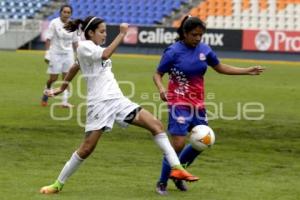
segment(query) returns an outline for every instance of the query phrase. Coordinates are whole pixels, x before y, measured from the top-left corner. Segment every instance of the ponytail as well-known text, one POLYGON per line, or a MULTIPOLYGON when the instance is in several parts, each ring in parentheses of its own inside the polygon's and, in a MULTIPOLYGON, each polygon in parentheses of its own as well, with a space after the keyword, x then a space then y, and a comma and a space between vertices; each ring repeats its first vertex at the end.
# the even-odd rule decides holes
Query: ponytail
POLYGON ((184 35, 183 26, 184 22, 191 16, 188 15, 184 17, 180 25, 181 26, 177 29, 178 37, 177 39, 176 37, 176 41, 180 41, 184 39, 184 35))
POLYGON ((88 31, 90 30, 94 31, 97 29, 98 25, 104 22, 104 20, 103 19, 92 16, 88 16, 85 20, 78 19, 70 21, 67 22, 64 27, 68 32, 74 32, 77 30, 79 30, 79 32, 84 32, 84 35, 86 39, 89 39, 88 31))
MULTIPOLYGON (((66 23, 64 27, 68 32, 74 32, 79 29, 81 29, 83 28, 81 28, 84 22, 84 21, 80 19, 75 19, 77 20, 71 20, 66 23)), ((83 30, 79 30, 81 31, 83 30)))

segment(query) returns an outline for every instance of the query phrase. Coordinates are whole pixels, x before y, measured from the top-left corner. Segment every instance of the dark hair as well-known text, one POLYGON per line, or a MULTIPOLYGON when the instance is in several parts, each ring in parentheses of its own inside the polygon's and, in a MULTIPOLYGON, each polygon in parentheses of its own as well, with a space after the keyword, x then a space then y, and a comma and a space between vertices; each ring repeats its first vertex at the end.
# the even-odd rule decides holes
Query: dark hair
POLYGON ((63 9, 66 8, 70 8, 71 12, 72 13, 73 13, 73 9, 71 5, 67 4, 65 4, 60 7, 60 12, 58 13, 62 13, 63 9))
POLYGON ((92 16, 88 16, 85 20, 78 19, 74 20, 71 20, 66 23, 64 27, 67 31, 72 32, 77 31, 75 30, 82 29, 79 31, 84 31, 84 35, 86 39, 89 39, 88 31, 90 30, 94 31, 99 27, 97 26, 105 21, 103 19, 92 16), (81 28, 80 26, 81 24, 81 28), (86 27, 87 26, 89 27, 86 27))
POLYGON ((177 32, 179 36, 180 37, 176 38, 176 41, 179 41, 184 40, 184 33, 187 33, 191 31, 197 27, 200 27, 205 33, 206 29, 206 25, 203 21, 196 17, 188 16, 186 16, 182 21, 180 26, 177 30, 177 32))

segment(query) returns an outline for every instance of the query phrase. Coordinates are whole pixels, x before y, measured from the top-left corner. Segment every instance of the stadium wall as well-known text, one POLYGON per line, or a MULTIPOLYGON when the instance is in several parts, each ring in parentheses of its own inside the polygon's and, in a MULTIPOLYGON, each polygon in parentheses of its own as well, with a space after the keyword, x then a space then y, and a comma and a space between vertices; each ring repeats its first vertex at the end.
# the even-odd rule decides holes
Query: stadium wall
MULTIPOLYGON (((240 30, 208 29, 206 34, 203 37, 203 42, 207 43, 215 50, 219 52, 240 52, 239 57, 244 52, 246 55, 252 52, 257 53, 259 52, 272 55, 272 53, 290 55, 290 57, 297 56, 299 60, 300 46, 300 32, 286 31, 270 31, 248 30, 240 30)), ((155 54, 159 54, 169 45, 173 43, 177 36, 176 29, 169 27, 154 27, 132 26, 128 29, 128 33, 124 40, 124 42, 121 47, 121 51, 131 53, 155 54)), ((26 49, 31 46, 34 49, 44 49, 44 39, 43 35, 46 30, 47 26, 44 26, 41 37, 37 38, 29 45, 28 44, 22 47, 22 49, 26 49)), ((107 28, 109 33, 107 39, 107 43, 110 43, 119 32, 119 26, 115 26, 109 25, 107 28)), ((222 54, 226 56, 226 53, 222 54)))

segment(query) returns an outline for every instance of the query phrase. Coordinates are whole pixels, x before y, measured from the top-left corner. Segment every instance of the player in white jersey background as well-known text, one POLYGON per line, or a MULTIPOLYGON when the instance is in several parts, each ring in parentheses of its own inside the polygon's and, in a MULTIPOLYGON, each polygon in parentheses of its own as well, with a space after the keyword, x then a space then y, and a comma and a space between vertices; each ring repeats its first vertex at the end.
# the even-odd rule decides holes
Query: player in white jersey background
MULTIPOLYGON (((74 63, 74 52, 78 45, 78 37, 76 32, 71 32, 73 33, 68 32, 64 29, 64 25, 69 21, 72 14, 72 7, 69 5, 62 5, 60 11, 60 17, 54 19, 50 22, 48 31, 47 31, 45 44, 46 48, 45 61, 48 65, 47 73, 49 74, 49 78, 46 83, 46 89, 50 89, 52 85, 58 78, 59 74, 62 74, 62 80, 64 78, 70 68, 74 63)), ((69 92, 66 89, 63 94, 62 101, 62 107, 67 108, 74 107, 68 101, 69 92)), ((43 95, 41 103, 42 106, 48 106, 48 97, 45 95, 43 95)))
POLYGON ((103 133, 112 129, 114 122, 125 126, 130 124, 144 128, 148 130, 152 133, 155 142, 165 155, 172 169, 170 175, 171 178, 189 181, 196 181, 200 178, 194 176, 186 171, 181 165, 175 151, 172 147, 164 130, 162 123, 149 112, 127 98, 122 93, 111 69, 112 65, 110 58, 127 33, 128 28, 128 24, 124 23, 120 24, 120 32, 109 46, 105 48, 98 46, 104 43, 107 35, 105 22, 101 19, 96 17, 88 17, 83 21, 79 19, 69 22, 66 29, 72 32, 81 29, 85 35, 86 41, 80 41, 77 51, 77 56, 79 64, 75 63, 69 71, 61 87, 47 92, 49 96, 60 94, 67 88, 68 84, 80 69, 87 82, 87 115, 85 131, 86 135, 82 143, 62 169, 55 183, 41 188, 40 192, 44 194, 49 194, 56 193, 62 190, 63 186, 67 180, 78 168, 84 160, 92 153, 96 146, 98 141, 103 133))

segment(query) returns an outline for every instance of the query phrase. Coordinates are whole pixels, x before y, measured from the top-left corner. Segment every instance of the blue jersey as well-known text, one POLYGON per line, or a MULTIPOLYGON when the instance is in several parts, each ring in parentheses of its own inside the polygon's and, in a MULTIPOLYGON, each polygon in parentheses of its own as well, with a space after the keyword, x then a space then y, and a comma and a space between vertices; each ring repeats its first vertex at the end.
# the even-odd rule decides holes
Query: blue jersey
POLYGON ((201 108, 204 108, 204 81, 203 77, 207 69, 207 66, 211 66, 213 67, 219 64, 219 61, 216 55, 209 46, 203 43, 199 43, 195 48, 186 46, 182 41, 178 41, 167 48, 164 52, 157 70, 160 73, 169 73, 168 96, 168 104, 171 105, 186 105, 186 104, 201 108))

